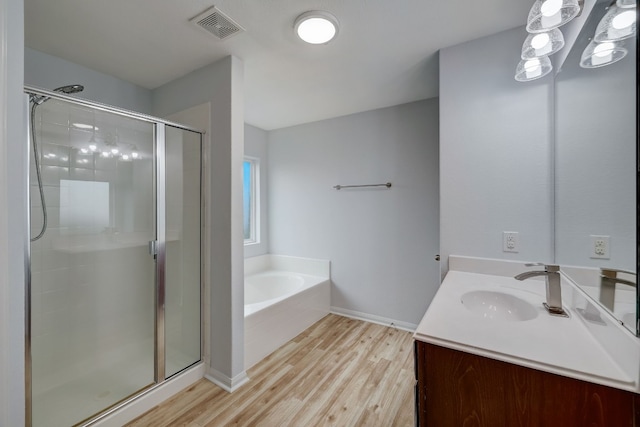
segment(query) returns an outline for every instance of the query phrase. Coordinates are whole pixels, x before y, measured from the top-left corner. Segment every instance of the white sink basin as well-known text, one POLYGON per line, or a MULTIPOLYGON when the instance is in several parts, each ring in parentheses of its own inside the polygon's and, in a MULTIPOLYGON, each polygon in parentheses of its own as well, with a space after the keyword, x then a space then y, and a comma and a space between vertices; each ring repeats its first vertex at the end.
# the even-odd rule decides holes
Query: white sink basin
POLYGON ((465 293, 461 297, 461 302, 468 310, 485 318, 494 320, 511 321, 524 321, 531 320, 537 317, 538 312, 534 306, 528 302, 515 296, 500 292, 479 290, 465 293))

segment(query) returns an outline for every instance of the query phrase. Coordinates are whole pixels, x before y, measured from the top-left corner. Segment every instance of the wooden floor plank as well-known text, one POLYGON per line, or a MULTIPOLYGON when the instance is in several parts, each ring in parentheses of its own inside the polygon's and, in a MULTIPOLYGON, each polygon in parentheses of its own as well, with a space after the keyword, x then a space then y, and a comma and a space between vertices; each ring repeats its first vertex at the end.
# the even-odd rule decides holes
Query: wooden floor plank
POLYGON ((133 427, 147 427, 181 426, 196 427, 239 426, 243 427, 260 426, 266 427, 299 426, 389 426, 405 427, 414 426, 412 333, 332 314, 327 316, 264 359, 248 371, 250 382, 233 393, 229 394, 204 378, 127 425, 133 427))
MULTIPOLYGON (((413 388, 410 389, 403 386, 403 391, 397 394, 399 403, 395 405, 395 413, 390 412, 390 417, 391 422, 385 425, 394 427, 411 426, 415 426, 415 410, 414 405, 415 397, 413 388), (411 401, 410 405, 406 403, 411 401), (411 410, 409 410, 409 405, 411 410)), ((413 368, 407 374, 413 384, 414 375, 413 368)))

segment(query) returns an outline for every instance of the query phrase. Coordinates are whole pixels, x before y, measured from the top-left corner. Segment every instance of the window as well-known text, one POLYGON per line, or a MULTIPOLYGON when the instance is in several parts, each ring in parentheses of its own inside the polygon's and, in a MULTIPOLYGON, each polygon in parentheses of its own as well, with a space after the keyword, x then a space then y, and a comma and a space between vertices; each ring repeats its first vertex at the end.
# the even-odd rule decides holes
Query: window
POLYGON ((243 214, 244 240, 245 244, 259 243, 258 232, 258 210, 259 196, 258 192, 259 186, 259 163, 257 158, 245 157, 243 164, 243 214))
POLYGON ((61 206, 59 209, 59 217, 60 227, 66 228, 70 230, 75 230, 76 233, 100 233, 109 228, 115 229, 115 224, 111 222, 110 192, 109 187, 111 183, 105 182, 60 179, 60 194, 61 206))

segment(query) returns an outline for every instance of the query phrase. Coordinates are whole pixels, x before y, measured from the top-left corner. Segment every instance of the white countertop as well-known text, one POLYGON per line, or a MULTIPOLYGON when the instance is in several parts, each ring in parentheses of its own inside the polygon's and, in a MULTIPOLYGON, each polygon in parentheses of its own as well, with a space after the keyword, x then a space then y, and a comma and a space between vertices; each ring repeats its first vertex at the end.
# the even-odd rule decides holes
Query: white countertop
POLYGON ((604 343, 599 340, 601 333, 593 333, 592 328, 613 327, 612 334, 640 356, 640 341, 627 333, 628 337, 619 331, 622 327, 609 321, 593 326, 583 318, 578 309, 585 300, 565 278, 562 282, 563 304, 570 318, 551 316, 541 304, 545 299, 545 280, 529 279, 522 282, 508 276, 459 271, 449 271, 416 331, 413 337, 417 340, 548 372, 630 391, 640 392, 639 376, 640 360, 636 354, 636 363, 626 355, 619 357, 616 353, 620 348, 606 348, 611 342, 604 343), (523 321, 508 321, 486 318, 467 309, 461 302, 462 295, 469 291, 482 289, 513 295, 532 304, 538 312, 534 319, 523 321))

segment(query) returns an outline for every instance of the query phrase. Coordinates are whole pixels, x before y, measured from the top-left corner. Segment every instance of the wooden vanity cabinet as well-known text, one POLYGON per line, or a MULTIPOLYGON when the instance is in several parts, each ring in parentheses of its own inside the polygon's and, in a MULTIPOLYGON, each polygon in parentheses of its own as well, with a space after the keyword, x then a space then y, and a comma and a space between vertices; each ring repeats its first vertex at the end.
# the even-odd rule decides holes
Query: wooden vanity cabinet
POLYGON ((416 425, 432 427, 514 427, 518 426, 563 427, 640 427, 640 395, 630 392, 544 372, 422 342, 415 341, 416 392, 416 425))

